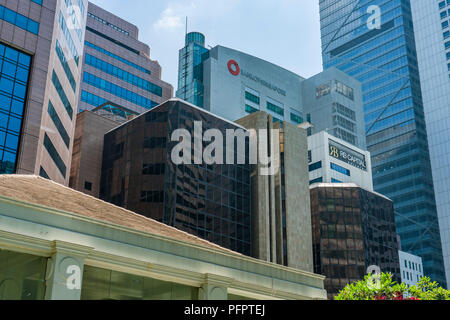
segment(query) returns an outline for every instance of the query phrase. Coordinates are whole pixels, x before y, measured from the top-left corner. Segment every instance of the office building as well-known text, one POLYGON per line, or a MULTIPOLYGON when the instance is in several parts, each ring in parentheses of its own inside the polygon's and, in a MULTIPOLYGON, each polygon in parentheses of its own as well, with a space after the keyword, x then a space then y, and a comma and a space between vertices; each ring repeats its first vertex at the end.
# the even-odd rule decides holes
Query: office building
POLYGON ((271 115, 274 121, 285 122, 297 125, 307 121, 314 124, 314 132, 325 130, 361 148, 365 149, 365 139, 363 121, 361 84, 338 69, 329 70, 309 79, 304 78, 279 66, 242 52, 221 46, 210 49, 205 48, 205 36, 197 32, 186 34, 186 44, 179 54, 179 78, 176 96, 231 121, 236 120, 258 111, 262 111, 271 115))
POLYGON ((319 183, 354 183, 367 190, 373 191, 371 163, 370 153, 366 151, 359 149, 354 146, 323 131, 308 137, 308 151, 309 173, 310 184, 319 183))
POLYGON ((301 111, 301 94, 299 88, 303 78, 285 69, 263 60, 238 51, 221 46, 217 46, 211 49, 205 49, 205 38, 201 33, 194 32, 186 35, 186 46, 180 50, 179 59, 179 76, 177 97, 194 104, 230 121, 234 121, 256 111, 263 111, 273 116, 275 120, 292 122, 298 124, 303 123, 303 115, 301 111))
POLYGON ((113 103, 131 110, 140 114, 171 98, 173 94, 173 89, 171 85, 161 80, 161 68, 158 62, 150 59, 150 47, 138 40, 139 31, 136 26, 89 2, 87 9, 87 19, 82 82, 79 99, 79 111, 92 110, 106 103, 113 103))
POLYGON ((33 176, 9 175, 0 177, 0 281, 0 300, 22 299, 28 300, 219 300, 326 299, 323 276, 262 261, 242 255, 166 225, 78 192, 48 180, 33 176), (72 280, 73 287, 66 286, 68 278, 72 280))
POLYGON ((402 282, 403 283, 409 286, 416 286, 417 284, 424 275, 423 270, 422 258, 402 251, 399 251, 400 270, 402 282))
POLYGON ((437 210, 438 214, 447 283, 450 284, 450 182, 450 103, 450 2, 442 0, 438 1, 428 1, 412 0, 411 5, 417 51, 418 64, 421 78, 421 86, 423 98, 425 118, 428 130, 428 139, 435 192, 437 210))
MULTIPOLYGON (((173 161, 172 152, 179 142, 171 141, 172 136, 181 130, 188 133, 191 140, 202 140, 203 133, 210 129, 217 130, 226 138, 226 130, 240 130, 245 133, 244 128, 178 99, 172 99, 109 132, 105 136, 100 192, 101 199, 164 223, 230 249, 250 256, 252 252, 252 229, 250 175, 248 140, 245 148, 243 164, 220 164, 220 158, 211 163, 198 158, 192 147, 192 154, 182 154, 186 162, 173 161)), ((189 148, 191 143, 187 141, 189 148)))
POLYGON ((0 130, 0 173, 35 174, 50 178, 60 183, 68 185, 69 179, 69 172, 73 141, 72 136, 74 129, 82 63, 81 57, 83 53, 87 0, 19 0, 9 1, 1 0, 0 5, 0 113, 1 117, 0 130))
MULTIPOLYGON (((286 122, 274 122, 272 116, 266 113, 258 111, 235 122, 250 130, 255 130, 259 140, 269 136, 266 141, 269 141, 270 149, 263 153, 271 155, 272 160, 270 166, 279 168, 269 175, 260 174, 262 168, 267 167, 262 163, 252 166, 251 179, 251 204, 253 220, 253 256, 260 259, 311 272, 313 268, 310 205, 308 181, 307 146, 307 131, 286 122), (273 163, 279 162, 278 167, 273 163)), ((266 147, 259 145, 258 154, 266 147)))
POLYGON ((72 162, 70 173, 69 187, 97 198, 99 197, 101 171, 102 167, 103 155, 104 135, 112 129, 120 125, 123 118, 128 112, 110 104, 91 111, 85 110, 77 115, 76 125, 75 129, 72 162))
POLYGON ((382 195, 363 189, 352 183, 348 184, 335 184, 324 183, 311 185, 311 206, 314 256, 314 272, 326 276, 325 285, 329 299, 333 299, 346 285, 363 279, 372 265, 380 268, 382 272, 392 273, 394 281, 401 282, 397 238, 394 220, 394 210, 392 201, 382 195))
POLYGON ((441 243, 432 175, 417 57, 410 1, 404 0, 377 1, 373 0, 363 2, 356 0, 319 0, 324 69, 335 67, 347 73, 362 83, 367 149, 371 153, 374 185, 375 190, 393 200, 395 206, 397 231, 401 238, 403 251, 423 257, 424 274, 445 286, 445 278, 441 243))
POLYGON ((303 111, 306 116, 304 119, 315 126, 309 132, 313 134, 325 131, 361 149, 366 150, 366 141, 364 129, 364 115, 362 99, 362 92, 361 83, 343 72, 335 68, 331 68, 303 81, 301 87, 303 106, 303 111))

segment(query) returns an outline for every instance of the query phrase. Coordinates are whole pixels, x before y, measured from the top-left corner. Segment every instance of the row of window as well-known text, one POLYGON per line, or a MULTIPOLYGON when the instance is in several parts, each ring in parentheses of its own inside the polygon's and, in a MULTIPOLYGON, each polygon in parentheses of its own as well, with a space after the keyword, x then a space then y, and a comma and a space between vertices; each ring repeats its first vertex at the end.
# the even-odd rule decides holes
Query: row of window
POLYGON ((62 85, 54 70, 53 69, 52 80, 52 81, 57 92, 71 120, 73 119, 73 109, 65 93, 62 85))
POLYGON ((115 59, 132 67, 138 70, 150 75, 151 71, 140 66, 130 61, 110 52, 94 44, 87 41, 85 41, 85 45, 94 49, 97 51, 102 53, 115 59))
POLYGON ((69 148, 70 142, 70 138, 55 109, 51 101, 49 101, 48 109, 48 113, 59 133, 67 148, 69 148))
POLYGON ((268 102, 267 103, 267 109, 272 111, 282 116, 284 116, 284 109, 272 103, 268 102))
POLYGON ((89 12, 88 13, 88 17, 92 18, 112 28, 117 31, 122 33, 128 36, 129 36, 129 32, 126 31, 114 25, 99 17, 89 12))
POLYGON ((65 0, 65 1, 67 8, 68 11, 67 12, 72 23, 73 28, 78 37, 81 43, 83 35, 83 34, 81 26, 76 16, 76 12, 73 5, 72 4, 71 0, 65 0))
POLYGON ((356 121, 356 112, 346 107, 339 103, 333 103, 332 108, 332 112, 335 113, 339 113, 339 114, 348 118, 354 121, 356 121))
POLYGON ((109 63, 95 57, 89 54, 85 54, 85 60, 86 64, 98 69, 104 72, 112 75, 122 80, 140 88, 161 97, 162 95, 162 88, 154 84, 139 77, 128 72, 109 63))
POLYGON ((82 90, 81 95, 81 101, 82 101, 93 106, 97 107, 107 102, 107 100, 98 96, 95 95, 89 92, 82 90))
POLYGON ((123 99, 145 108, 150 109, 158 105, 158 103, 137 94, 121 87, 98 77, 87 72, 85 72, 83 77, 83 81, 88 84, 112 94, 123 99))
POLYGON ((260 105, 260 97, 257 96, 247 91, 245 93, 245 99, 254 103, 258 105, 260 105))
POLYGON ((353 101, 354 99, 354 92, 353 88, 350 87, 337 80, 333 80, 328 83, 323 84, 317 87, 316 90, 316 99, 318 99, 329 94, 333 91, 338 93, 344 96, 353 101))
POLYGON ((76 91, 76 81, 72 73, 69 65, 62 49, 58 40, 56 40, 56 47, 55 47, 57 55, 60 61, 62 66, 65 73, 74 92, 76 91))
MULTIPOLYGON (((334 163, 331 163, 331 169, 338 172, 348 176, 350 176, 350 170, 338 165, 334 163)), ((322 168, 322 161, 320 161, 309 165, 309 172, 313 172, 314 171, 322 168)))
POLYGON ((345 176, 349 176, 351 175, 350 170, 338 165, 334 163, 331 163, 331 169, 342 174, 347 175, 345 176))
MULTIPOLYGON (((413 281, 413 274, 408 272, 403 271, 403 279, 407 279, 409 281, 413 281)), ((420 280, 420 279, 419 275, 416 275, 416 277, 415 281, 419 282, 420 280)))
POLYGON ((119 46, 130 51, 131 52, 135 53, 136 55, 140 55, 140 53, 139 51, 128 46, 123 43, 108 36, 90 27, 86 26, 86 30, 103 38, 114 43, 119 46))
POLYGON ((59 15, 59 21, 61 29, 62 30, 65 37, 70 50, 75 61, 78 67, 79 63, 79 55, 70 33, 69 29, 63 16, 62 12, 60 12, 59 15))
POLYGON ((405 260, 404 261, 405 268, 408 268, 412 270, 422 272, 421 269, 421 265, 414 262, 409 261, 405 260))
POLYGON ((16 26, 32 33, 36 35, 38 35, 39 31, 39 23, 24 16, 20 14, 1 5, 0 6, 0 19, 8 22, 16 26))

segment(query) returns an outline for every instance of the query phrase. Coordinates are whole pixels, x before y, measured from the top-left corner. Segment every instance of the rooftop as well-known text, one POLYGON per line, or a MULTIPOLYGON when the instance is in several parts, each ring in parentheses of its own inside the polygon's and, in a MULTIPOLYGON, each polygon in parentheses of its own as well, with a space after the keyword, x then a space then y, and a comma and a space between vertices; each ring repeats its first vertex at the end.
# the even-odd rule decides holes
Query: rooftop
POLYGON ((241 256, 241 254, 222 247, 157 221, 116 206, 43 178, 30 175, 0 175, 0 197, 6 198, 18 201, 58 210, 81 216, 88 217, 95 220, 144 232, 154 235, 172 239, 207 248, 214 249, 241 256))

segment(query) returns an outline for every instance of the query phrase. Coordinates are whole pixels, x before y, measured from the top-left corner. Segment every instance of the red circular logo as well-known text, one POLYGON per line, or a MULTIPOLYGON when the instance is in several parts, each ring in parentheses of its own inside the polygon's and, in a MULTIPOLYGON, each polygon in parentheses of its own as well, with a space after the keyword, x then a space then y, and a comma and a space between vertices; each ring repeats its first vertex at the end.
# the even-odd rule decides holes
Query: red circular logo
POLYGON ((240 68, 238 64, 235 60, 230 60, 228 63, 228 69, 229 71, 232 75, 237 76, 240 74, 240 68))

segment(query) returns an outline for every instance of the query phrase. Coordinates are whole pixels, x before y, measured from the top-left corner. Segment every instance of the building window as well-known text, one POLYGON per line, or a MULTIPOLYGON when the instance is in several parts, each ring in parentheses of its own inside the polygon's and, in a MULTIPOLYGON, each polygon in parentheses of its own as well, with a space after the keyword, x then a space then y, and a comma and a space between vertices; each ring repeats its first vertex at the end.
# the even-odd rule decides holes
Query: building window
POLYGON ((332 163, 331 164, 331 169, 338 172, 348 176, 351 176, 350 172, 351 171, 347 169, 336 164, 332 163))
POLYGON ((272 103, 271 102, 267 102, 267 109, 274 112, 279 115, 284 116, 284 110, 283 108, 272 103))
POLYGON ((316 99, 318 99, 331 93, 331 87, 329 83, 326 83, 321 85, 316 88, 316 99))
POLYGON ((54 70, 53 69, 52 80, 52 81, 57 92, 71 120, 73 119, 73 109, 67 96, 59 79, 54 70))
POLYGON ((295 114, 291 112, 290 117, 291 121, 295 123, 299 124, 303 123, 303 119, 302 117, 295 114))
POLYGON ((56 40, 56 51, 57 55, 65 73, 74 92, 76 91, 76 81, 72 73, 66 58, 58 40, 56 40))
POLYGON ((323 178, 321 177, 310 181, 310 185, 311 185, 315 183, 321 183, 323 182, 323 178))
POLYGON ((84 189, 90 191, 92 191, 93 184, 91 182, 85 181, 85 184, 84 189))
POLYGON ((258 105, 260 105, 260 97, 257 96, 247 91, 245 93, 245 99, 254 103, 258 105))
POLYGON ((118 97, 143 107, 147 109, 150 109, 158 105, 158 103, 144 97, 110 82, 96 76, 87 72, 85 72, 83 77, 83 81, 88 84, 100 89, 104 91, 112 94, 118 97))
POLYGON ((11 174, 15 172, 20 138, 28 84, 31 62, 31 56, 30 56, 10 47, 4 45, 0 43, 0 138, 0 174, 11 174))
POLYGON ((309 172, 312 172, 321 168, 322 168, 322 161, 318 161, 320 162, 317 162, 313 164, 309 165, 309 172))
POLYGON ((62 30, 65 37, 70 50, 77 66, 79 65, 79 55, 70 33, 70 31, 67 25, 63 16, 62 12, 60 12, 59 15, 59 21, 61 29, 62 30))
POLYGON ((32 33, 36 35, 38 35, 39 31, 39 23, 24 16, 1 5, 0 6, 0 20, 3 20, 8 22, 20 28, 32 33))
POLYGON ((44 146, 57 167, 64 178, 66 178, 66 173, 67 169, 65 164, 64 162, 58 153, 56 149, 47 134, 48 133, 45 133, 44 140, 44 146))
POLYGON ((39 176, 46 179, 50 180, 50 178, 47 173, 43 168, 41 165, 40 170, 39 176))
POLYGON ((85 41, 85 46, 87 46, 95 50, 115 59, 132 67, 149 75, 151 75, 151 71, 140 66, 130 61, 110 52, 94 44, 87 41, 85 41))
POLYGON ((70 144, 70 138, 66 130, 57 113, 53 105, 49 99, 48 112, 48 113, 59 133, 67 148, 69 148, 70 144))
POLYGON ((133 85, 156 95, 162 97, 162 88, 144 79, 134 75, 111 64, 97 58, 89 54, 85 54, 85 63, 104 72, 133 85))
POLYGON ((443 29, 447 28, 449 25, 449 21, 448 20, 443 22, 442 21, 442 25, 441 23, 443 29))
POLYGON ((331 182, 334 183, 344 183, 342 181, 332 178, 331 177, 331 182))
POLYGON ((254 113, 259 111, 259 110, 253 107, 246 104, 245 107, 245 111, 250 114, 254 113))

